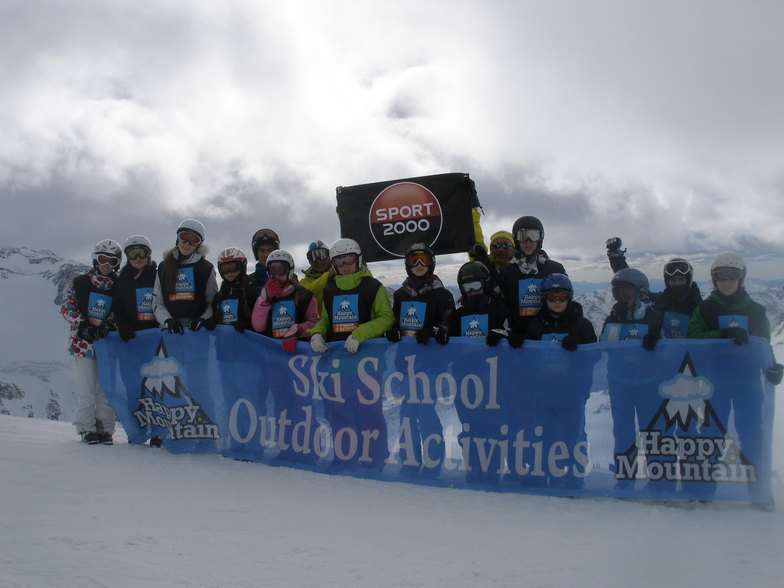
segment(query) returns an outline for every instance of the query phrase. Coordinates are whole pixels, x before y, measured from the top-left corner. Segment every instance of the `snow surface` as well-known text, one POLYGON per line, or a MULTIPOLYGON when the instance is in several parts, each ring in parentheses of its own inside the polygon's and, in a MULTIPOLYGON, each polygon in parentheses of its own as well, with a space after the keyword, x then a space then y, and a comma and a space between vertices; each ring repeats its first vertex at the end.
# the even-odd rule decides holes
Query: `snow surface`
MULTIPOLYGON (((205 455, 172 455, 163 450, 126 444, 120 431, 114 447, 82 445, 68 423, 0 415, 0 585, 4 587, 85 587, 426 586, 473 587, 520 586, 553 587, 576 586, 630 587, 665 586, 780 586, 784 568, 784 508, 769 513, 734 504, 690 504, 691 508, 639 501, 554 498, 430 487, 332 476, 205 455)), ((779 505, 784 499, 784 487, 778 479, 773 490, 779 505)))

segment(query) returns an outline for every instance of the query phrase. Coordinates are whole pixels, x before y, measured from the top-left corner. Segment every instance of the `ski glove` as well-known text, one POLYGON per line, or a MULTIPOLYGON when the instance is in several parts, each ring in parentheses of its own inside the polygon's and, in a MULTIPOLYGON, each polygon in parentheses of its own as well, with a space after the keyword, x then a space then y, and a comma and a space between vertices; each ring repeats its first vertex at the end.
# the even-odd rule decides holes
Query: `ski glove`
POLYGON ((448 328, 442 325, 438 325, 434 327, 434 337, 437 343, 441 345, 445 345, 449 342, 449 337, 448 328))
POLYGON ((767 380, 773 384, 773 385, 777 385, 781 383, 784 372, 784 365, 777 363, 772 367, 767 369, 765 375, 767 380))
POLYGON ((433 329, 423 328, 416 333, 416 339, 418 343, 423 344, 427 344, 429 338, 433 336, 433 329))
POLYGON ((486 344, 492 347, 496 346, 502 338, 507 338, 507 332, 502 329, 492 329, 488 334, 486 338, 486 344))
POLYGON ((393 327, 388 331, 385 334, 386 339, 390 342, 395 343, 400 342, 401 336, 399 329, 397 327, 393 327))
POLYGON ((749 343, 749 336, 747 331, 740 327, 735 326, 724 329, 720 331, 722 339, 723 338, 733 339, 736 345, 741 345, 749 343))
MULTIPOLYGON (((231 324, 237 332, 241 334, 245 332, 249 327, 248 323, 244 320, 240 319, 231 324)), ((206 323, 205 326, 208 330, 212 330, 206 323)), ((214 322, 213 327, 214 329, 214 322)))
POLYGON ((621 250, 622 242, 621 237, 612 237, 606 240, 607 253, 608 257, 614 258, 617 257, 622 257, 625 255, 626 249, 621 250))
POLYGON ((77 336, 89 343, 93 343, 96 337, 96 331, 94 326, 87 320, 82 320, 79 324, 77 331, 77 336))
POLYGON ((568 351, 576 351, 578 346, 577 339, 571 335, 567 335, 562 341, 561 344, 562 348, 568 351))
POLYGON ((660 337, 658 334, 652 333, 646 333, 642 340, 642 345, 645 350, 652 351, 655 349, 656 344, 660 337))
POLYGON ((118 329, 120 338, 125 342, 127 342, 131 339, 135 337, 135 330, 129 325, 118 325, 118 329))
POLYGON ((170 318, 164 322, 164 328, 173 334, 178 334, 182 335, 184 331, 182 325, 176 319, 170 318))
POLYGON ((107 323, 103 322, 99 326, 95 327, 95 338, 96 340, 104 338, 107 336, 111 329, 107 323))
POLYGON ((265 283, 265 288, 267 292, 267 300, 270 301, 280 295, 282 291, 283 287, 280 281, 276 279, 272 278, 265 283))
POLYGON ((508 340, 510 346, 514 348, 519 348, 523 345, 524 341, 524 335, 518 332, 510 331, 507 336, 508 340))
POLYGON ((318 333, 311 335, 310 344, 311 348, 314 352, 319 353, 325 353, 328 349, 324 339, 322 335, 318 333))
POLYGON ((345 349, 351 353, 356 353, 360 345, 360 341, 351 334, 346 340, 344 345, 345 349))

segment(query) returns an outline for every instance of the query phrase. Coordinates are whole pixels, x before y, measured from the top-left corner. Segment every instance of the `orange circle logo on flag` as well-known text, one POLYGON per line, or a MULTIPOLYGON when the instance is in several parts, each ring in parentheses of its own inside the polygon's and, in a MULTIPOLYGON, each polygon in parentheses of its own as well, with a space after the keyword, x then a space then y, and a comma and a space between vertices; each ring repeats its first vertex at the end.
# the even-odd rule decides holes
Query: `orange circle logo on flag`
POLYGON ((432 247, 442 230, 443 218, 441 206, 434 194, 422 185, 410 182, 400 182, 387 187, 381 191, 372 203, 369 213, 369 222, 371 233, 379 246, 392 255, 403 257, 410 244, 422 242, 432 247))

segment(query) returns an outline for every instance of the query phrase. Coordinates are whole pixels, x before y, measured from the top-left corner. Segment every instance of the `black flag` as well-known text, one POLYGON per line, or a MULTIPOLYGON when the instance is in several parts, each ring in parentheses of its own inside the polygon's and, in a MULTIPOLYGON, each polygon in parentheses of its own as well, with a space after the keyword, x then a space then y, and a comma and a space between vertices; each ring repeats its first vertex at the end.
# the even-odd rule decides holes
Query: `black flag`
POLYGON ((402 258, 410 244, 421 242, 433 248, 436 254, 466 252, 474 242, 474 234, 471 206, 476 194, 474 183, 465 173, 450 173, 337 188, 337 211, 341 228, 341 235, 356 240, 362 248, 364 261, 380 261, 402 258))

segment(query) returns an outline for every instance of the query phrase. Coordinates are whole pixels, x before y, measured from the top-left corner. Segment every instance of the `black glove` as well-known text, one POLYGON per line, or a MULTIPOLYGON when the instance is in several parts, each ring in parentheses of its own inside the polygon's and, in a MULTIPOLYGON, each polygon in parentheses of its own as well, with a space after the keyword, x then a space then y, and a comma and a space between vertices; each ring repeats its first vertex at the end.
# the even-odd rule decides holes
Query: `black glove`
POLYGON ((96 329, 88 320, 84 320, 80 322, 77 331, 77 336, 89 343, 93 343, 96 338, 96 329))
POLYGON ((733 339, 735 344, 738 345, 747 344, 749 341, 749 337, 748 332, 744 329, 740 327, 735 326, 720 330, 721 337, 724 338, 733 339))
POLYGON ((765 375, 767 380, 774 385, 780 384, 782 380, 782 376, 784 375, 784 365, 777 363, 772 367, 767 369, 765 375))
POLYGON ((524 335, 518 332, 510 331, 507 336, 509 344, 512 348, 519 348, 523 345, 524 339, 524 335))
POLYGON ((490 268, 492 264, 488 254, 487 250, 483 244, 479 242, 475 242, 469 249, 468 253, 477 261, 483 263, 486 267, 490 268))
MULTIPOLYGON (((248 323, 244 320, 240 319, 232 324, 235 330, 239 333, 244 333, 247 328, 249 328, 248 323)), ((212 330, 214 327, 214 319, 212 328, 206 325, 205 326, 208 330, 212 330)))
POLYGON ((217 321, 214 315, 213 316, 207 319, 202 319, 202 326, 206 329, 210 331, 214 330, 216 326, 217 322, 217 321))
POLYGON ((437 343, 441 345, 445 345, 449 342, 449 337, 448 328, 444 326, 438 325, 434 327, 434 337, 437 343))
POLYGON ((499 329, 492 329, 488 334, 486 338, 486 344, 492 347, 496 346, 502 338, 506 338, 507 334, 505 330, 499 329))
POLYGON ((416 332, 416 339, 418 343, 423 344, 427 344, 429 338, 433 336, 432 328, 426 328, 426 327, 416 332))
POLYGON ((120 324, 122 325, 118 325, 118 329, 120 337, 124 342, 128 342, 131 339, 135 337, 135 331, 132 326, 124 324, 120 324))
POLYGON ((608 257, 621 257, 625 255, 626 249, 621 250, 622 242, 621 237, 614 237, 607 239, 606 244, 608 257))
POLYGON ((178 334, 183 335, 183 328, 181 324, 176 319, 170 318, 164 322, 164 328, 173 334, 178 334))
POLYGON ((642 347, 649 351, 653 351, 655 348, 657 342, 660 338, 659 334, 653 333, 647 333, 643 336, 642 343, 642 347))
POLYGON ((195 319, 191 319, 190 324, 189 326, 190 330, 195 332, 199 330, 203 327, 205 327, 205 320, 201 318, 193 318, 195 319))
POLYGON ((399 330, 397 327, 393 327, 385 333, 385 336, 389 342, 396 343, 401 341, 401 335, 399 330))
POLYGON ((568 351, 576 351, 578 346, 577 339, 571 335, 567 335, 562 341, 561 344, 562 348, 568 351))
POLYGON ((99 339, 105 338, 111 330, 109 325, 105 321, 95 328, 95 336, 96 340, 99 339))

